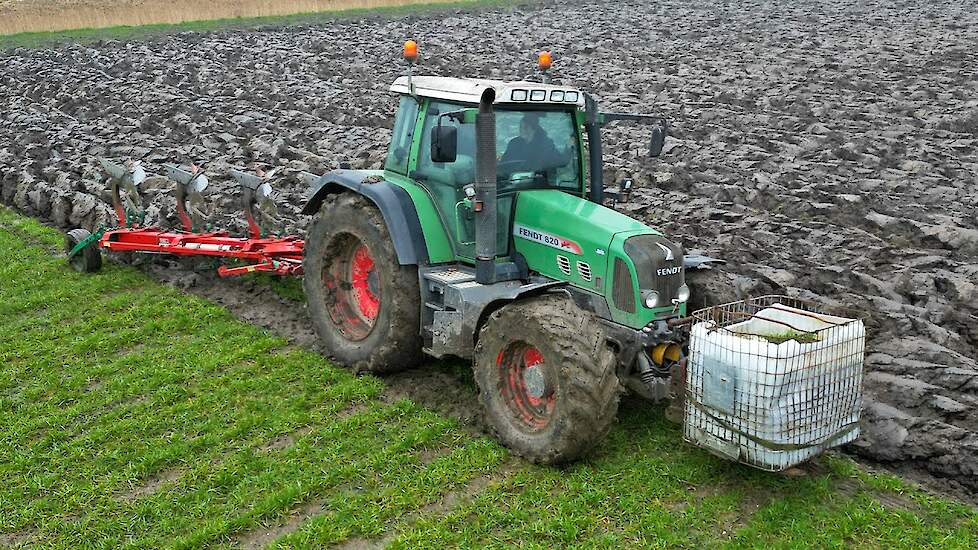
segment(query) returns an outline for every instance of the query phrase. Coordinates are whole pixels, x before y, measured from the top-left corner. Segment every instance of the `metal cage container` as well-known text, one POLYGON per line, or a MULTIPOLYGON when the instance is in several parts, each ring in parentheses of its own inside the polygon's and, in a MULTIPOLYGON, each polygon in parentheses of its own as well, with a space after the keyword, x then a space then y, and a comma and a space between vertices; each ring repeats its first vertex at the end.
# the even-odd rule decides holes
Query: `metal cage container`
POLYGON ((829 448, 853 441, 859 434, 865 340, 865 329, 862 319, 825 313, 813 302, 785 296, 763 296, 694 311, 687 371, 684 422, 684 439, 718 455, 769 471, 780 471, 805 461, 829 448))

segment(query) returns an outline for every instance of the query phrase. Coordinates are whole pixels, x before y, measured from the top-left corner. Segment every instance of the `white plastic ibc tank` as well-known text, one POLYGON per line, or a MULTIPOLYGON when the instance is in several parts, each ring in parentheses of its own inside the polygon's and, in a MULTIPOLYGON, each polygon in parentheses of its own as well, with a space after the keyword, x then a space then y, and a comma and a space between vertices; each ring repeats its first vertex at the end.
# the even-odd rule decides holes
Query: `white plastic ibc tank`
MULTIPOLYGON (((686 440, 722 456, 769 471, 780 471, 805 461, 829 448, 853 441, 859 435, 859 418, 861 407, 865 329, 862 321, 818 313, 786 305, 774 296, 704 309, 694 315, 699 321, 692 326, 687 371, 684 434, 686 440)), ((800 305, 799 301, 783 298, 784 302, 800 305)))

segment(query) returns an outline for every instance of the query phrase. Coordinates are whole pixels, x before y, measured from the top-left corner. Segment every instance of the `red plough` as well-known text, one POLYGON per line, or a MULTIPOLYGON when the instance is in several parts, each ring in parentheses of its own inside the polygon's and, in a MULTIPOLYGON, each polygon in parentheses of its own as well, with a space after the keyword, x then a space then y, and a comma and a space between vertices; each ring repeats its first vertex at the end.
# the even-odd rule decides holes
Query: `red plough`
POLYGON ((263 236, 258 217, 275 217, 272 190, 267 181, 271 174, 254 175, 234 170, 230 172, 243 188, 243 205, 249 228, 249 237, 235 237, 224 231, 206 231, 206 217, 202 193, 209 183, 202 170, 192 165, 188 171, 173 165, 166 165, 168 177, 176 183, 177 213, 183 229, 176 231, 142 226, 143 217, 139 188, 147 176, 138 163, 116 164, 101 158, 101 164, 109 176, 113 205, 120 226, 113 228, 103 228, 94 235, 80 229, 69 233, 67 247, 70 264, 80 271, 96 271, 101 265, 99 248, 117 252, 165 254, 180 256, 208 256, 241 262, 245 265, 221 265, 217 272, 223 278, 255 272, 265 272, 285 276, 301 276, 304 241, 296 236, 279 237, 263 236))
POLYGON ((258 239, 233 237, 225 232, 200 233, 170 232, 155 228, 124 228, 106 231, 97 244, 102 248, 117 252, 134 252, 168 254, 183 256, 210 256, 247 261, 249 265, 230 267, 222 265, 218 269, 218 274, 223 278, 258 271, 265 271, 280 275, 302 275, 303 240, 293 237, 258 239))

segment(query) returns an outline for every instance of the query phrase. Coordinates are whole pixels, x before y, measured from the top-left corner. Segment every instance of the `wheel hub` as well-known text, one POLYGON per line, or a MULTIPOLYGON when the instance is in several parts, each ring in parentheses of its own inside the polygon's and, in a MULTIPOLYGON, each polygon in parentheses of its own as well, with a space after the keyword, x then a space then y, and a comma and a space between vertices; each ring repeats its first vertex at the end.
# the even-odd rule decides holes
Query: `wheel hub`
POLYGON ((370 334, 378 319, 382 300, 382 282, 372 252, 358 236, 347 234, 337 239, 330 247, 338 252, 329 256, 329 260, 323 271, 323 284, 328 290, 327 304, 332 321, 346 339, 353 341, 363 340, 370 334))
POLYGON ((534 365, 526 368, 523 372, 523 378, 527 393, 529 397, 534 398, 538 400, 544 396, 546 389, 546 381, 542 366, 534 365))
POLYGON ((524 431, 535 432, 542 430, 551 422, 556 403, 557 391, 554 375, 540 350, 528 343, 519 341, 511 343, 498 353, 497 360, 501 381, 500 392, 510 414, 511 420, 524 431))
POLYGON ((360 313, 368 323, 376 319, 379 309, 380 301, 377 295, 377 276, 372 256, 366 246, 361 244, 353 253, 351 265, 351 282, 356 305, 360 313))

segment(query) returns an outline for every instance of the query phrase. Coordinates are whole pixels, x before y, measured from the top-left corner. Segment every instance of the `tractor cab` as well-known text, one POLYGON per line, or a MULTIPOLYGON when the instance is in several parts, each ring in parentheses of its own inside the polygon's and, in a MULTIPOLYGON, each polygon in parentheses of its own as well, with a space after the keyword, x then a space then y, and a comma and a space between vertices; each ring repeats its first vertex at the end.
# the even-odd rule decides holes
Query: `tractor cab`
MULTIPOLYGON (((482 284, 542 276, 605 298, 604 316, 615 322, 639 329, 654 320, 683 315, 688 292, 683 280, 683 250, 655 230, 602 204, 600 126, 615 117, 662 122, 658 118, 639 115, 611 115, 599 113, 595 102, 585 93, 572 87, 526 81, 506 82, 497 80, 403 76, 390 89, 401 96, 383 177, 422 190, 446 237, 450 250, 445 259, 479 267, 477 228, 481 216, 493 237, 491 243, 484 243, 482 284), (480 111, 485 115, 486 136, 480 141, 478 126, 480 111), (484 155, 481 193, 478 158, 484 155)), ((655 133, 661 143, 650 144, 650 150, 660 149, 664 128, 655 133)))
POLYGON ((390 88, 401 96, 385 170, 389 173, 407 177, 425 189, 449 235, 454 255, 460 260, 475 261, 475 215, 472 209, 476 178, 477 135, 473 116, 485 91, 492 90, 495 96, 496 206, 497 214, 496 251, 499 256, 509 256, 514 202, 518 192, 533 190, 557 190, 582 198, 586 197, 585 168, 582 137, 584 95, 576 89, 529 82, 511 82, 435 77, 401 77, 390 88))

